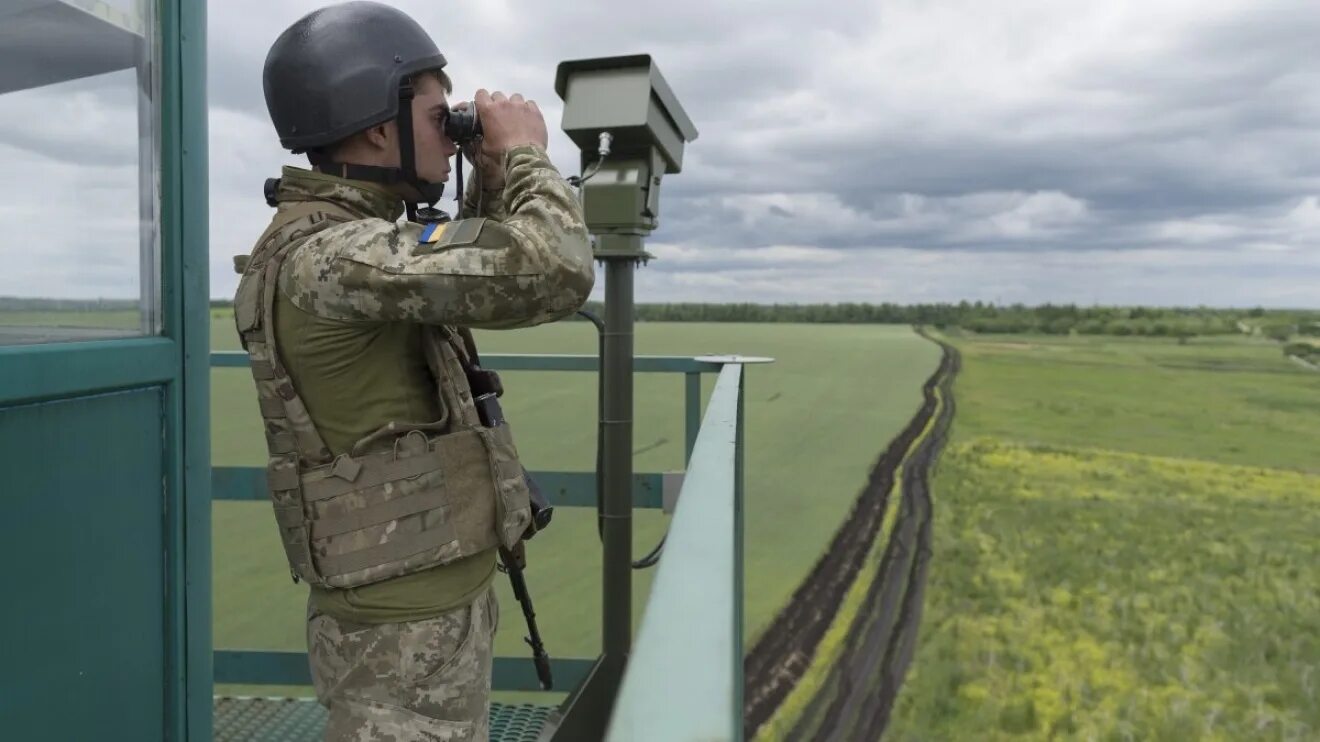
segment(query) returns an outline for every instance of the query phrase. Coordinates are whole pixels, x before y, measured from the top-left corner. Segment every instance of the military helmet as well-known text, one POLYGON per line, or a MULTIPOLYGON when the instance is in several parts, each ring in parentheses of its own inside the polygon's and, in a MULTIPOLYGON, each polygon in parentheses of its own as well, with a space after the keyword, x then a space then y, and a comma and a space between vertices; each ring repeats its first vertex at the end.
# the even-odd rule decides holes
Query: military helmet
POLYGON ((418 72, 444 68, 447 60, 419 24, 403 12, 380 3, 360 0, 323 7, 301 18, 279 36, 267 55, 263 75, 263 86, 268 110, 283 146, 297 153, 335 143, 356 133, 397 117, 399 113, 401 83, 418 72))

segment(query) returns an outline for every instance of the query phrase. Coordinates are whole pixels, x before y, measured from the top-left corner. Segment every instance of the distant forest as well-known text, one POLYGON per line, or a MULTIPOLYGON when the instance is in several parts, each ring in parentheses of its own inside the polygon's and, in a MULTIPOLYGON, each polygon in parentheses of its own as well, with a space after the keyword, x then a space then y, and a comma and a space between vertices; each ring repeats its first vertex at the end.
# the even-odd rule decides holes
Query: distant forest
MULTIPOLYGON (((904 324, 931 326, 940 329, 959 329, 980 334, 1028 333, 1172 337, 1184 338, 1245 333, 1265 336, 1277 340, 1320 338, 1320 310, 1283 310, 1256 308, 1225 309, 1201 307, 1081 306, 1073 304, 1011 305, 964 301, 956 304, 942 303, 904 305, 888 303, 781 304, 639 303, 634 314, 637 321, 674 322, 904 324)), ((134 301, 25 299, 0 297, 0 311, 79 311, 136 310, 134 301)), ((210 300, 213 309, 231 308, 233 301, 218 299, 210 300)), ((584 309, 603 316, 603 304, 589 301, 584 309)))
MULTIPOLYGON (((921 304, 911 305, 850 303, 828 304, 639 304, 636 309, 636 321, 831 323, 863 324, 868 323, 928 325, 940 329, 956 328, 980 334, 1026 333, 1175 337, 1238 334, 1260 334, 1280 341, 1299 335, 1320 336, 1320 311, 1291 310, 1136 307, 1110 307, 1045 304, 1037 306, 1017 304, 1000 306, 981 302, 963 302, 956 304, 921 304)), ((585 309, 600 314, 604 307, 591 301, 585 309)))

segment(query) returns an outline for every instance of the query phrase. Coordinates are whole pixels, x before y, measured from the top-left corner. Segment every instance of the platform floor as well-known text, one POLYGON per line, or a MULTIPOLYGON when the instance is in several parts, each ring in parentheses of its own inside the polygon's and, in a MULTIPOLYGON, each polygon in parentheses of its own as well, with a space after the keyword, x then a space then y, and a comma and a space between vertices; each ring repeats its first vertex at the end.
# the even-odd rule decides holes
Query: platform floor
MULTIPOLYGON (((321 738, 326 718, 326 710, 312 699, 216 697, 214 701, 214 742, 318 742, 321 738)), ((491 704, 491 742, 534 742, 554 706, 491 704)))

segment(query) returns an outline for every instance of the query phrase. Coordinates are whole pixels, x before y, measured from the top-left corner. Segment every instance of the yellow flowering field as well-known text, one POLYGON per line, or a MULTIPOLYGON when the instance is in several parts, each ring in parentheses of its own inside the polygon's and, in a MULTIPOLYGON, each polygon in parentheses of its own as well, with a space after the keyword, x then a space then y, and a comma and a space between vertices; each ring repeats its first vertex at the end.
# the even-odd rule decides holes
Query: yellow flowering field
POLYGON ((1106 740, 1320 740, 1320 476, 1299 472, 1082 448, 1016 444, 976 437, 947 450, 935 479, 936 539, 920 647, 886 736, 892 740, 1083 739, 1106 740))

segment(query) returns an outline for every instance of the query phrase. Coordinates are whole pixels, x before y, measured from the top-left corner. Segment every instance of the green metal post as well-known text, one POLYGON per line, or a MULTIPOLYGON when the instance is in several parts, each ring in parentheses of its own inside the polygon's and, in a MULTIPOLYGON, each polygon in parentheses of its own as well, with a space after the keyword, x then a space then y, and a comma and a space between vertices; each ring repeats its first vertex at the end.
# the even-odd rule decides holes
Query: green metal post
POLYGON ((684 462, 689 461, 695 446, 701 423, 701 373, 690 372, 685 375, 685 453, 684 462))
MULTIPOLYGON (((164 437, 167 489, 179 495, 166 501, 165 512, 170 535, 167 545, 166 592, 171 611, 168 629, 172 663, 164 737, 170 740, 209 740, 212 735, 212 649, 210 444, 210 355, 206 73, 206 4, 173 0, 154 4, 161 33, 159 62, 160 212, 159 268, 148 263, 144 275, 159 272, 162 332, 181 350, 179 379, 166 387, 167 416, 164 437)), ((145 19, 154 5, 141 1, 137 6, 145 19)), ((144 329, 153 329, 155 318, 147 318, 144 329)))
POLYGON ((605 352, 604 363, 605 382, 604 503, 603 605, 603 655, 621 660, 627 657, 631 643, 631 595, 632 507, 631 496, 633 416, 633 315, 635 258, 610 256, 606 260, 605 352))
POLYGON ((184 586, 186 609, 186 740, 206 740, 212 737, 212 542, 210 478, 210 398, 209 227, 207 77, 207 3, 182 2, 179 11, 179 112, 180 122, 179 203, 182 210, 180 257, 182 265, 183 338, 184 468, 184 523, 186 579, 184 586))
POLYGON ((745 453, 745 395, 746 373, 739 376, 735 441, 734 502, 733 544, 734 554, 734 607, 733 627, 734 635, 732 665, 735 669, 733 726, 732 739, 743 740, 743 716, 745 683, 742 670, 744 657, 743 637, 744 581, 745 453))
POLYGON ((602 417, 604 424, 603 478, 602 653, 585 680, 550 719, 541 737, 559 740, 598 740, 604 737, 631 648, 632 480, 634 325, 634 278, 637 261, 643 257, 641 235, 600 235, 596 257, 606 266, 605 293, 604 398, 602 417))

